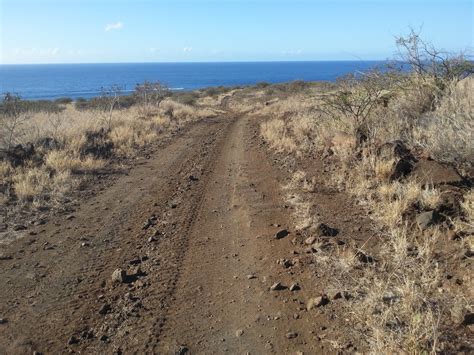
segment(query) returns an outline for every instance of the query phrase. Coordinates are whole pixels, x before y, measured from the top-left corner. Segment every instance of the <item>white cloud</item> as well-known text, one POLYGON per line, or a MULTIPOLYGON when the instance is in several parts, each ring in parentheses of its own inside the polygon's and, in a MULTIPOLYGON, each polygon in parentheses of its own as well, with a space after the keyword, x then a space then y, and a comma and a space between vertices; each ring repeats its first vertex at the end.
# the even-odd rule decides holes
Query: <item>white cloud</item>
POLYGON ((149 50, 151 53, 155 53, 160 51, 159 48, 156 48, 153 47, 149 48, 149 50))
POLYGON ((122 22, 118 22, 114 23, 108 24, 105 26, 105 31, 108 32, 112 30, 121 30, 123 27, 124 26, 122 22))
POLYGON ((33 55, 47 57, 56 56, 60 53, 60 49, 58 48, 15 48, 12 52, 16 55, 25 56, 29 56, 33 55))
POLYGON ((189 53, 194 49, 191 47, 184 47, 183 50, 184 51, 182 52, 189 53))
POLYGON ((287 50, 282 52, 283 55, 288 56, 298 56, 304 53, 303 52, 301 49, 297 49, 299 50, 287 50))

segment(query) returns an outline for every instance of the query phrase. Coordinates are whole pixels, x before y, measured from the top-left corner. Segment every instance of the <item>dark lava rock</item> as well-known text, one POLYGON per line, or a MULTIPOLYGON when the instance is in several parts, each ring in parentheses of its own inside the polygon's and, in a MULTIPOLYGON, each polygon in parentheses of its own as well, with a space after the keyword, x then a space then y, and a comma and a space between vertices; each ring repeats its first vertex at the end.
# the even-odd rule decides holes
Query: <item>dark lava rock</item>
POLYGON ((435 161, 434 160, 422 159, 415 164, 411 175, 415 177, 417 181, 419 181, 421 185, 431 184, 436 185, 451 184, 455 185, 460 183, 464 180, 460 175, 455 168, 447 164, 443 164, 435 161))
POLYGON ((403 142, 397 140, 392 142, 388 142, 378 147, 377 155, 379 159, 387 161, 392 160, 396 162, 393 166, 389 178, 391 181, 399 179, 410 174, 414 167, 416 160, 412 153, 406 146, 403 142))
POLYGON ((424 230, 428 228, 428 227, 437 223, 441 220, 441 216, 440 215, 436 210, 432 210, 432 211, 423 212, 417 215, 416 218, 416 223, 418 227, 422 230, 424 230))
POLYGON ((10 260, 14 258, 10 255, 6 254, 0 254, 0 260, 10 260))
POLYGON ((79 343, 79 341, 74 335, 72 336, 68 339, 68 344, 71 345, 79 343))
POLYGON ((105 315, 111 311, 111 306, 109 304, 105 304, 100 308, 98 313, 102 315, 105 315))
POLYGON ((270 288, 271 291, 278 291, 286 289, 287 288, 280 283, 281 282, 277 282, 273 284, 270 288))
POLYGON ((145 230, 156 224, 157 218, 156 216, 152 216, 146 220, 143 225, 142 229, 145 230))
POLYGON ((327 305, 330 301, 326 294, 321 296, 309 299, 307 303, 307 309, 308 311, 316 307, 319 307, 327 305))
POLYGON ((319 236, 333 237, 338 235, 339 234, 339 230, 335 228, 333 228, 323 223, 320 223, 317 227, 317 232, 319 236))
POLYGON ((108 131, 102 128, 98 131, 87 131, 85 134, 86 139, 85 143, 81 146, 80 151, 82 156, 92 155, 97 158, 107 158, 111 157, 113 151, 114 145, 108 138, 108 131))
POLYGON ((15 167, 23 165, 28 161, 34 158, 36 153, 34 147, 31 143, 23 145, 20 144, 13 147, 8 150, 4 150, 0 151, 0 161, 8 161, 15 167))
POLYGON ((275 234, 275 239, 281 239, 289 235, 289 232, 285 229, 283 229, 279 231, 275 234))
POLYGON ((179 345, 181 346, 178 346, 174 353, 176 355, 184 355, 189 353, 189 349, 185 346, 183 345, 179 345))
POLYGON ((356 254, 356 256, 360 262, 365 263, 371 263, 375 262, 375 259, 371 256, 360 251, 359 250, 356 254))

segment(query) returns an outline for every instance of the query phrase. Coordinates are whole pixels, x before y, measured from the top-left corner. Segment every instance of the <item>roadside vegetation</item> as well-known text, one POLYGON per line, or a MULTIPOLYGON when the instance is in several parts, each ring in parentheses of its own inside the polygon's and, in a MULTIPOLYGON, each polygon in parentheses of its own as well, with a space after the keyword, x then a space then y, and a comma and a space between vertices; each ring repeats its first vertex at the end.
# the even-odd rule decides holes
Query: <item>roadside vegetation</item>
POLYGON ((25 101, 15 94, 4 94, 0 106, 0 207, 4 211, 1 223, 6 223, 10 217, 19 216, 19 210, 38 211, 60 209, 74 191, 90 179, 108 169, 112 169, 141 154, 144 148, 158 142, 169 133, 177 131, 189 122, 208 117, 212 117, 222 111, 200 102, 205 100, 206 93, 172 94, 163 84, 146 82, 137 86, 133 95, 123 96, 119 87, 104 88, 100 96, 89 100, 81 99, 74 101, 64 98, 53 101, 25 101))
MULTIPOLYGON (((110 166, 135 157, 147 147, 192 121, 218 115, 223 110, 252 116, 261 121, 260 133, 268 147, 293 169, 291 182, 285 186, 297 228, 303 237, 299 244, 309 244, 312 259, 317 269, 331 276, 327 289, 336 289, 345 301, 340 311, 349 325, 345 331, 356 342, 364 342, 363 350, 372 353, 411 353, 415 354, 469 352, 468 339, 474 327, 472 264, 474 248, 474 193, 472 189, 474 166, 474 64, 463 56, 445 53, 424 42, 416 32, 408 35, 397 39, 401 57, 394 65, 340 78, 336 83, 308 83, 300 81, 281 84, 258 83, 255 87, 233 88, 211 88, 195 92, 171 93, 159 83, 144 83, 130 96, 122 96, 119 87, 105 88, 99 97, 90 99, 27 102, 12 94, 6 94, 0 106, 0 205, 10 216, 20 209, 32 211, 59 208, 81 184, 110 166), (328 248, 330 236, 320 234, 322 222, 314 212, 312 196, 317 184, 312 159, 331 168, 324 183, 330 188, 350 195, 372 220, 375 237, 356 247, 351 242, 328 248), (399 63, 409 64, 411 71, 401 69, 399 63)), ((345 350, 337 340, 330 340, 336 351, 345 350)))
POLYGON ((241 98, 241 109, 265 119, 261 126, 261 135, 275 153, 296 163, 306 161, 306 169, 295 169, 293 181, 286 188, 290 190, 288 202, 293 204, 295 221, 304 236, 311 237, 313 257, 317 269, 330 273, 333 284, 327 286, 341 291, 347 298, 343 312, 351 325, 347 330, 355 340, 363 339, 370 353, 447 353, 467 350, 466 340, 473 328, 472 259, 474 244, 474 194, 472 190, 474 147, 474 91, 473 64, 462 55, 453 55, 439 51, 423 41, 416 32, 412 32, 406 37, 397 39, 402 62, 409 64, 413 70, 409 72, 391 67, 343 77, 336 84, 305 89, 294 87, 281 96, 271 87, 260 85, 262 100, 241 98), (360 207, 366 210, 372 218, 378 237, 356 248, 349 244, 328 249, 326 239, 317 233, 318 218, 311 213, 311 193, 315 184, 308 157, 317 156, 332 167, 327 186, 352 194, 360 207))

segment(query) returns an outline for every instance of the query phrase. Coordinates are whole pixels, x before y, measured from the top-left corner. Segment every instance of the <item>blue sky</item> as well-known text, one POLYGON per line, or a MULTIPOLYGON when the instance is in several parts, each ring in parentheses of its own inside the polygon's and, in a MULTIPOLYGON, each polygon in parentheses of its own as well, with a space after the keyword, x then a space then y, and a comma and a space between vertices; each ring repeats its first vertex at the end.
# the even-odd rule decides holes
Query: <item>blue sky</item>
POLYGON ((473 24, 473 0, 467 0, 234 0, 0 0, 0 63, 156 62, 189 61, 333 60, 386 59, 395 54, 394 36, 408 32, 409 27, 422 28, 422 35, 437 46, 450 51, 472 50, 474 33, 473 24))

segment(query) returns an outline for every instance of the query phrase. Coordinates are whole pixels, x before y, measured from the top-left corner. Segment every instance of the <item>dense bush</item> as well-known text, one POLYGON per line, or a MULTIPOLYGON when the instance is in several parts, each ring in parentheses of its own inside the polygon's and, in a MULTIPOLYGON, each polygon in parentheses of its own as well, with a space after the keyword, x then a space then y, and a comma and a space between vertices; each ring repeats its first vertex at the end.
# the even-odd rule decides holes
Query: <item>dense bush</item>
POLYGON ((266 82, 257 82, 255 86, 260 89, 263 88, 265 88, 271 85, 270 83, 266 82))
POLYGON ((54 100, 55 103, 62 104, 69 104, 73 102, 73 100, 71 98, 67 97, 61 97, 63 98, 58 98, 54 100))
POLYGON ((183 104, 193 106, 196 102, 196 101, 200 96, 198 92, 193 91, 191 92, 177 93, 173 94, 173 100, 183 104))
POLYGON ((227 92, 231 89, 230 88, 222 86, 219 86, 215 87, 210 87, 204 90, 205 95, 208 96, 216 96, 227 92))
POLYGON ((16 103, 16 108, 21 112, 25 113, 30 112, 34 113, 38 112, 55 113, 61 112, 65 108, 55 101, 43 100, 31 100, 33 101, 26 100, 22 100, 20 96, 9 93, 5 93, 1 102, 0 103, 0 113, 4 113, 8 109, 6 103, 9 100, 8 97, 11 98, 15 97, 16 103))

